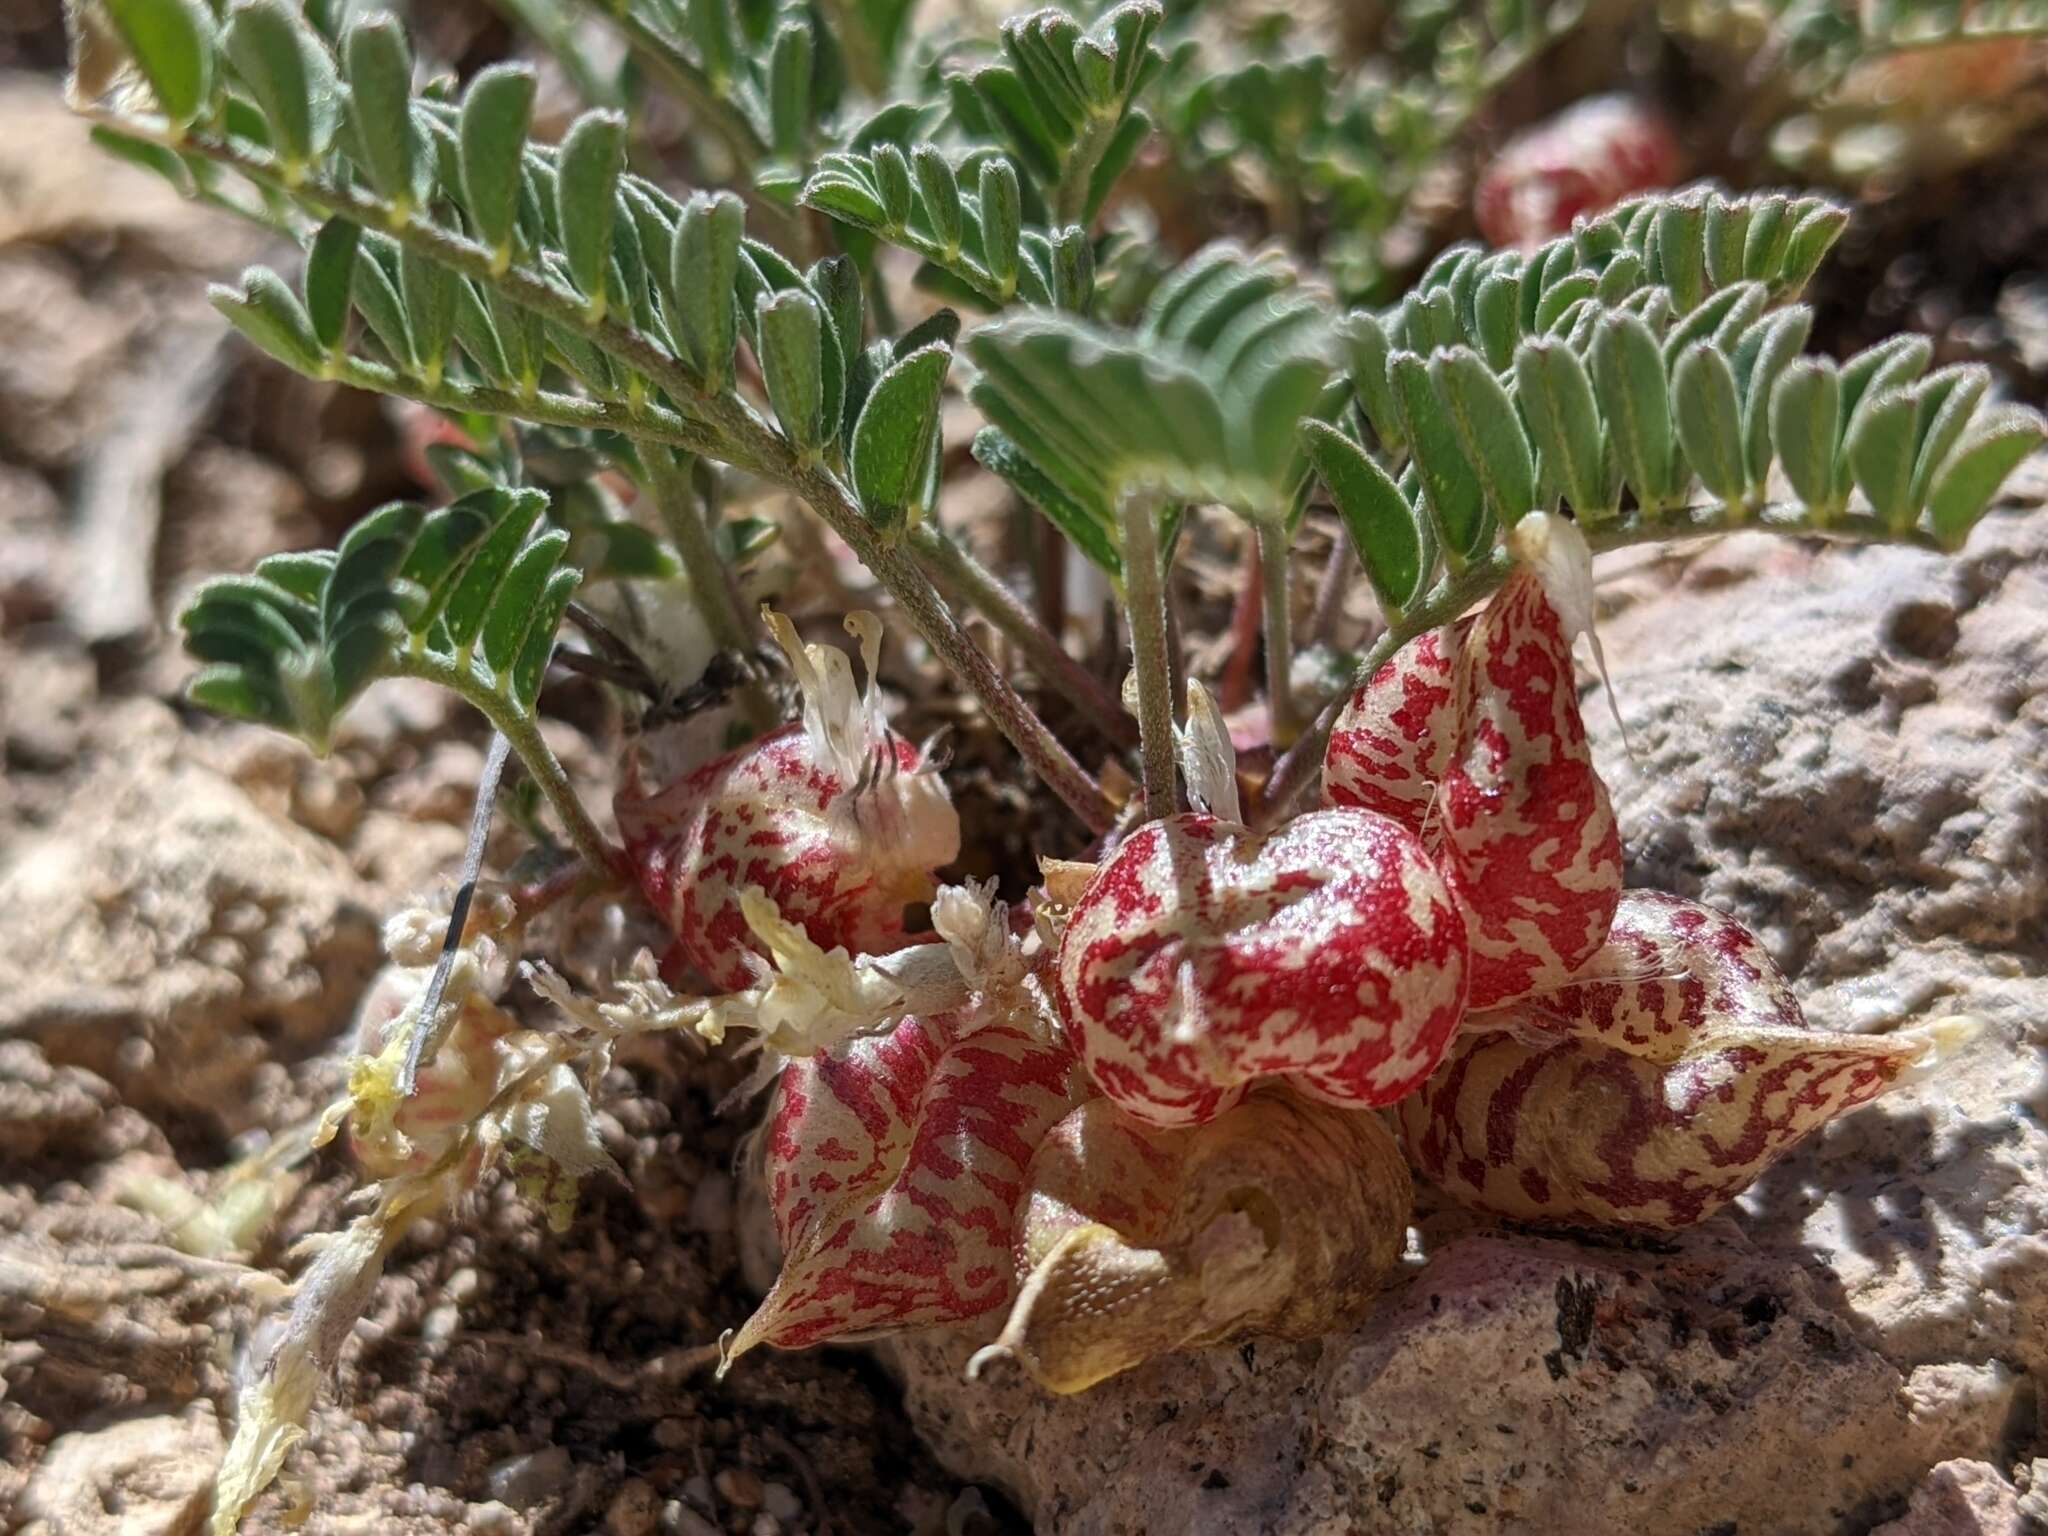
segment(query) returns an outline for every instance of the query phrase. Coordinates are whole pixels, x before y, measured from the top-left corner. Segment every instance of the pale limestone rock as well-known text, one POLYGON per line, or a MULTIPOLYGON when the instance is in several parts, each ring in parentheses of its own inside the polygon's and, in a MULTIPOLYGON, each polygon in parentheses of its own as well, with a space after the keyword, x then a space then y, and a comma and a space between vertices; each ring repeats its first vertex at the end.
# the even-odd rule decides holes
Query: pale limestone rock
POLYGON ((0 1039, 32 1040, 52 1064, 81 1067, 112 1085, 121 1102, 149 1113, 175 1109, 213 1116, 230 1133, 256 1122, 263 1072, 323 1047, 345 1022, 378 958, 378 925, 367 891, 332 844, 261 810, 240 787, 183 755, 174 716, 140 701, 130 710, 130 750, 83 782, 48 828, 0 854, 0 1039))
POLYGON ((190 1536, 198 1531, 210 1507, 212 1484, 225 1447, 211 1408, 200 1406, 182 1416, 160 1415, 123 1419, 100 1427, 66 1434, 53 1441, 23 1490, 17 1509, 22 1536, 190 1536))
POLYGON ((1937 1465, 1914 1493, 1905 1515, 1878 1528, 1871 1536, 2025 1536, 2040 1529, 2037 1516, 2024 1512, 2019 1492, 1993 1467, 1981 1461, 1955 1460, 1937 1465))

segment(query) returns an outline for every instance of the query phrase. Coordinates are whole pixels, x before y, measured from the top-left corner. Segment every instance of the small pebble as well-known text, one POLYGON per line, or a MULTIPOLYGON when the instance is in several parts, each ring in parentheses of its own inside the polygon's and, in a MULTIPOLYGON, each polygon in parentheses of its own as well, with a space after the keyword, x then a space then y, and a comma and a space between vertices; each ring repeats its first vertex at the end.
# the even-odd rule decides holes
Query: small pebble
POLYGON ((571 1474, 572 1464, 569 1452, 562 1446, 550 1446, 542 1450, 512 1456, 493 1465, 486 1474, 486 1486, 491 1497, 517 1509, 524 1509, 559 1492, 571 1474))
POLYGON ((465 1266, 454 1271, 448 1278, 443 1287, 443 1294, 448 1301, 459 1305, 468 1303, 475 1298, 480 1289, 480 1275, 474 1267, 465 1266))
POLYGON ((716 1490, 726 1501, 743 1510, 757 1509, 761 1506, 763 1490, 762 1481, 756 1474, 743 1468, 728 1468, 720 1471, 713 1480, 716 1490))
POLYGON ((691 1443, 692 1433, 689 1421, 671 1416, 659 1420, 653 1428, 652 1437, 657 1446, 666 1450, 682 1449, 691 1443))
POLYGON ((429 1343, 442 1343, 453 1337, 460 1329, 460 1311, 454 1304, 442 1304, 431 1308, 422 1319, 420 1330, 422 1339, 429 1343))
POLYGON ((605 1518, 605 1529, 609 1536, 649 1536, 656 1528, 660 1503, 652 1486, 643 1479, 631 1478, 621 1486, 608 1505, 605 1518))
POLYGON ((798 1496, 786 1484, 772 1481, 764 1483, 762 1490, 762 1507, 779 1520, 786 1523, 795 1521, 802 1515, 804 1506, 798 1496))
POLYGON ((720 1528, 695 1510, 676 1500, 672 1500, 663 1507, 659 1526, 665 1536, 724 1536, 720 1528))
POLYGON ((783 1524, 773 1515, 765 1511, 757 1515, 748 1529, 748 1536, 783 1536, 783 1524))
POLYGON ((683 1499, 700 1513, 709 1515, 716 1513, 716 1505, 710 1480, 701 1473, 687 1478, 682 1489, 683 1499))

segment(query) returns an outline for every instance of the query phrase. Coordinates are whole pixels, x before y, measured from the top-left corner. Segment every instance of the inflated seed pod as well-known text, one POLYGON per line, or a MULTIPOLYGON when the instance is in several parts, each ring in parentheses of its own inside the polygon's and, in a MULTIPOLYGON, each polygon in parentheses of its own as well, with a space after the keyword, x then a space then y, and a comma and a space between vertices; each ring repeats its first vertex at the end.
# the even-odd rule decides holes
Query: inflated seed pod
POLYGON ((1446 1048, 1465 1008, 1466 922, 1438 870, 1414 834, 1384 815, 1341 809, 1309 813, 1260 838, 1244 827, 1203 814, 1181 814, 1142 825, 1096 871, 1068 918, 1058 949, 1054 988, 1061 1019, 1097 1086, 1126 1112, 1155 1127, 1211 1121, 1263 1078, 1282 1078, 1313 1096, 1353 1107, 1390 1104, 1424 1080, 1446 1048))
POLYGON ((1633 98, 1615 93, 1581 101, 1511 139, 1481 174, 1475 193, 1475 214, 1483 235, 1495 246, 1533 248, 1549 238, 1569 232, 1576 216, 1598 214, 1632 194, 1675 185, 1680 169, 1679 145, 1664 115, 1633 98))
POLYGON ((959 1015, 906 1019, 888 1033, 856 1039, 841 1056, 820 1055, 791 1062, 781 1075, 765 1133, 769 1194, 784 1261, 776 1283, 726 1349, 726 1362, 759 1345, 792 1348, 975 1317, 1008 1301, 1015 1280, 1009 1244, 1027 1165, 1046 1132, 1080 1102, 1085 1090, 1069 1047, 1017 1019, 961 1034, 959 1015))
POLYGON ((1535 512, 1517 524, 1510 537, 1518 565, 1466 634, 1457 654, 1453 710, 1458 730, 1441 783, 1432 830, 1440 836, 1439 858, 1469 921, 1471 952, 1469 1007, 1476 1012, 1561 984, 1601 947, 1622 887, 1619 835, 1606 789, 1594 767, 1579 707, 1570 638, 1590 621, 1580 609, 1589 602, 1588 554, 1578 530, 1561 518, 1535 512))
POLYGON ((771 617, 804 695, 803 719, 699 767, 663 788, 647 792, 635 770, 614 805, 628 857, 642 890, 676 936, 662 969, 672 978, 691 966, 726 992, 749 987, 759 969, 760 947, 741 910, 741 892, 757 887, 820 947, 869 954, 889 952, 913 941, 904 929, 904 907, 934 894, 933 872, 959 853, 959 822, 941 778, 919 749, 893 732, 881 715, 874 678, 881 630, 871 614, 854 614, 847 627, 859 636, 870 682, 856 689, 847 657, 833 647, 800 645, 786 618, 771 617))
POLYGON ((1201 1128, 1165 1131, 1141 1129, 1102 1098, 1077 1107, 1052 1130, 1031 1160, 1017 1222, 1018 1295, 999 1339, 970 1363, 970 1376, 998 1359, 1013 1360, 1051 1391, 1076 1392, 1170 1350, 1218 1344, 1247 1333, 1303 1339, 1349 1325, 1362 1316, 1402 1253, 1412 1202, 1411 1178, 1393 1139, 1374 1112, 1310 1103, 1278 1089, 1260 1092, 1201 1128))
POLYGON ((1877 1097, 1945 1040, 1943 1027, 1879 1037, 1809 1030, 1792 991, 1754 937, 1732 918, 1675 897, 1634 891, 1625 894, 1606 943, 1569 986, 1472 1018, 1434 1078, 1396 1111, 1417 1170, 1461 1201, 1502 1216, 1537 1222, 1673 1229, 1695 1224, 1734 1198, 1780 1155, 1825 1123, 1877 1097))
POLYGON ((1355 690, 1332 729, 1321 777, 1325 805, 1364 809, 1392 817, 1421 837, 1455 740, 1455 659, 1469 620, 1454 626, 1428 631, 1394 653, 1367 682, 1355 690))

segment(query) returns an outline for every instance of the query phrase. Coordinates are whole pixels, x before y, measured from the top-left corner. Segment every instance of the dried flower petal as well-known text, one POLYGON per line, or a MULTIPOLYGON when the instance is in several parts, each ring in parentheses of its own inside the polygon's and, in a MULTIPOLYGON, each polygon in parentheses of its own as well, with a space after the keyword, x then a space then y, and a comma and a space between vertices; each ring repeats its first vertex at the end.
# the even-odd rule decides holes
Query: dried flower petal
POLYGON ((1100 868, 1070 916, 1057 954, 1056 993, 1060 1016, 1098 1087, 1125 1110, 1151 1126, 1189 1125, 1215 1118, 1260 1078, 1285 1077, 1307 1093, 1353 1106, 1388 1104, 1419 1085, 1440 1058, 1465 1008, 1465 923, 1440 873, 1413 835, 1390 819, 1360 810, 1330 810, 1299 817, 1265 838, 1204 815, 1181 815, 1141 825, 1100 868))
POLYGON ((1731 1200, 1787 1149, 1821 1125, 1879 1096, 1947 1037, 1924 1031, 1877 1037, 1808 1030, 1789 987, 1751 934, 1726 916, 1672 897, 1632 891, 1625 896, 1608 942, 1569 986, 1472 1019, 1434 1079, 1397 1109, 1413 1160, 1424 1174, 1463 1202, 1515 1219, 1670 1229, 1694 1224, 1731 1200))
POLYGON ((751 985, 762 950, 741 908, 741 892, 757 887, 820 947, 872 955, 914 942, 902 924, 905 904, 931 899, 934 870, 958 855, 960 826, 943 783, 920 750, 891 732, 882 718, 872 672, 880 638, 870 615, 855 614, 847 623, 860 637, 871 675, 866 691, 856 689, 847 657, 832 647, 800 645, 786 619, 770 616, 804 693, 803 719, 746 745, 649 794, 632 778, 614 804, 629 858, 644 892, 677 937, 666 967, 694 966, 722 991, 737 992, 751 985))
POLYGON ((1075 1110, 1056 1126, 1030 1163, 1030 1192, 1018 1214, 1017 1261, 1023 1284, 998 1342, 975 1357, 970 1375, 994 1359, 1013 1358, 1049 1390, 1074 1393, 1169 1350, 1215 1344, 1251 1332, 1303 1339, 1349 1324, 1363 1314, 1402 1252, 1412 1197, 1409 1175, 1396 1145, 1376 1114, 1306 1102, 1284 1092, 1261 1092, 1199 1129, 1144 1131, 1099 1098, 1075 1110))
POLYGON ((766 1134, 770 1195, 785 1258, 775 1287, 729 1345, 726 1363, 759 1344, 790 1348, 969 1318, 1003 1304, 1011 1292, 1011 1228, 1028 1161, 1045 1132, 1079 1101, 1081 1088, 1070 1050, 1027 1029, 998 1022, 956 1038, 953 1019, 906 1019, 889 1034, 855 1040, 842 1058, 822 1056, 792 1063, 782 1074, 766 1134))

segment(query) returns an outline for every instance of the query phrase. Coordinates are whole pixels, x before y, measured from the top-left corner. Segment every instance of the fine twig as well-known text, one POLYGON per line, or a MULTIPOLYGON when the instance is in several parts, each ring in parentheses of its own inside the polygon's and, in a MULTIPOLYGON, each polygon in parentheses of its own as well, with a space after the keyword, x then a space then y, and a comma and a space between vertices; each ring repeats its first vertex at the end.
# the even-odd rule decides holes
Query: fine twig
POLYGON ((1288 556, 1288 532, 1284 524, 1270 519, 1255 523, 1262 591, 1262 613, 1266 660, 1270 738, 1276 749, 1284 750, 1297 736, 1300 729, 1292 682, 1293 657, 1291 589, 1291 566, 1288 556))
POLYGON ((494 731, 477 789, 461 876, 451 907, 449 920, 435 968, 419 1003, 418 1018, 396 1086, 401 1097, 411 1096, 421 1067, 431 1063, 454 1022, 452 1015, 444 1018, 441 1004, 457 953, 462 945, 464 930, 481 869, 503 771, 512 746, 503 731, 494 731))
POLYGON ((65 599, 66 621, 88 644, 126 639, 149 631, 155 618, 151 573, 162 510, 162 476, 193 439, 228 371, 218 323, 178 326, 162 338, 128 384, 116 420, 79 469, 76 494, 76 545, 79 557, 65 599))
POLYGON ((958 599, 972 606, 1021 651, 1045 684, 1067 697, 1110 741, 1123 748, 1137 747, 1139 738, 1136 722, 1084 666, 1076 660, 995 575, 987 570, 959 542, 928 522, 919 524, 910 539, 927 571, 958 599))

